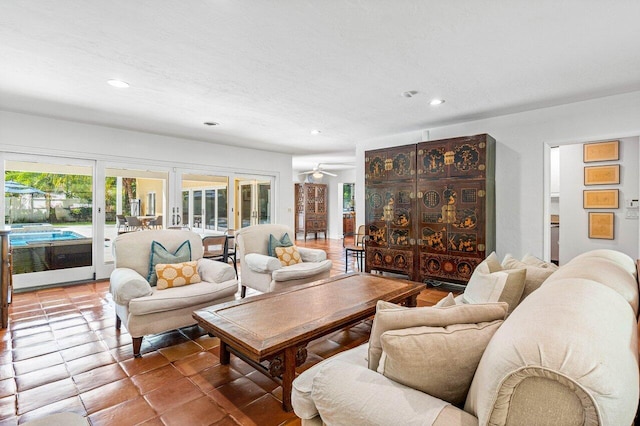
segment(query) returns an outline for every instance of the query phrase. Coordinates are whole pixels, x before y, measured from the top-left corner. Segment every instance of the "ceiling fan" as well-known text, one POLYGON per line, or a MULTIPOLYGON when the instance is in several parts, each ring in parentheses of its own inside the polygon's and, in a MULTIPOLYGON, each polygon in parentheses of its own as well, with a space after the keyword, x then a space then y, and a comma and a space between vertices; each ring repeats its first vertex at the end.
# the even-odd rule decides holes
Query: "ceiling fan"
POLYGON ((318 163, 312 170, 299 173, 301 175, 312 175, 314 178, 319 179, 323 177, 323 175, 326 175, 335 177, 338 175, 333 173, 323 170, 320 163, 318 163))

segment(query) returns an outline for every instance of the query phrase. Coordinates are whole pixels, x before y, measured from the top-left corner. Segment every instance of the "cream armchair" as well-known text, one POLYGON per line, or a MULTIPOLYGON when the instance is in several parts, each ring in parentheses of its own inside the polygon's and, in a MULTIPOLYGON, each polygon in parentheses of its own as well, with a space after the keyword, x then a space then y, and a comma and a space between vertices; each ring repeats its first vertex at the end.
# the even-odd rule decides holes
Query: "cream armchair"
POLYGON ((281 289, 293 285, 315 281, 329 277, 332 265, 331 261, 326 259, 326 253, 322 250, 298 247, 298 251, 302 259, 302 263, 289 266, 282 266, 280 261, 276 257, 268 256, 268 245, 271 234, 279 240, 286 232, 293 241, 295 235, 290 228, 284 225, 269 224, 246 227, 236 232, 237 251, 241 266, 241 297, 245 297, 247 286, 264 293, 281 289))
POLYGON ((133 355, 139 357, 143 336, 162 332, 196 324, 192 316, 193 311, 215 304, 233 300, 238 289, 238 284, 233 267, 227 264, 203 258, 203 248, 201 236, 193 232, 180 230, 145 230, 145 231, 121 234, 114 241, 115 268, 110 277, 110 290, 115 303, 117 330, 123 322, 133 340, 133 355), (192 261, 197 261, 197 272, 201 278, 201 282, 178 287, 173 287, 160 290, 147 281, 150 268, 151 245, 153 241, 159 242, 168 252, 173 253, 187 241, 189 241, 192 261))

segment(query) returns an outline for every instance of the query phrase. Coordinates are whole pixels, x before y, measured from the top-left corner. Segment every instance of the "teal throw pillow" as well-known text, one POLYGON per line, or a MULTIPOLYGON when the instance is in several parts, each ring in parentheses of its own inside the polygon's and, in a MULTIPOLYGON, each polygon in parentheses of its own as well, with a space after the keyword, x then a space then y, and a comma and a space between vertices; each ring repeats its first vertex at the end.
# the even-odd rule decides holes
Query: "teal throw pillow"
POLYGON ((270 233, 268 249, 268 255, 273 257, 277 257, 275 250, 276 247, 287 247, 294 246, 287 233, 286 232, 279 240, 270 233))
POLYGON ((156 241, 152 241, 149 269, 147 280, 151 286, 156 286, 157 281, 156 266, 158 264, 172 264, 191 261, 191 248, 189 240, 185 240, 175 251, 174 253, 170 253, 162 244, 156 241))

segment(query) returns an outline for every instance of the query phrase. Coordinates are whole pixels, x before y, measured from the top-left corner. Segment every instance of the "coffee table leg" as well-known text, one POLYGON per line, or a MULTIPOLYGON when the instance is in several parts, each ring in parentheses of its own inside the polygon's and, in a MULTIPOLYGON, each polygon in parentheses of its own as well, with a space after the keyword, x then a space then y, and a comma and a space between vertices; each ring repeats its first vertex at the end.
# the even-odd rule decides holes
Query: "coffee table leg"
POLYGON ((223 365, 229 364, 230 362, 230 353, 227 348, 227 344, 222 341, 220 341, 219 352, 220 363, 223 365))
POLYGON ((410 296, 410 297, 406 299, 406 306, 409 307, 416 307, 417 305, 417 295, 413 295, 415 296, 410 296))
POLYGON ((292 411, 291 397, 292 387, 292 383, 295 377, 296 359, 297 347, 290 347, 285 349, 284 354, 284 370, 282 374, 283 402, 283 409, 288 412, 292 411))

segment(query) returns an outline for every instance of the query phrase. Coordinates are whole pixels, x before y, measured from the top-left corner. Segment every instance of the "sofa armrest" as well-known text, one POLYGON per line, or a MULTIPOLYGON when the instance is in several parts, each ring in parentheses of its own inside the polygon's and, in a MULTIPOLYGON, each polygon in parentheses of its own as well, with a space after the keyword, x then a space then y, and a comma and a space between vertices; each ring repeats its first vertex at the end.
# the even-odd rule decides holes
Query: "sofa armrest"
POLYGON ((152 289, 148 281, 137 272, 135 270, 127 268, 117 268, 111 273, 110 280, 110 291, 116 304, 127 305, 131 300, 140 297, 152 295, 152 289))
POLYGON ((283 266, 278 259, 274 257, 256 253, 251 253, 244 256, 244 261, 246 264, 252 271, 260 273, 270 273, 281 268, 283 266))
POLYGON ((203 281, 214 283, 220 283, 231 280, 236 279, 235 271, 231 265, 222 262, 204 258, 202 258, 197 261, 197 271, 203 281))
POLYGON ((355 424, 388 425, 392 424, 413 425, 432 425, 445 407, 451 405, 446 402, 427 394, 395 382, 368 368, 341 361, 336 361, 326 365, 318 372, 313 381, 312 397, 320 416, 325 424, 355 424))
POLYGON ((327 256, 325 251, 320 249, 314 249, 302 247, 297 247, 299 253, 303 262, 318 262, 326 260, 327 256))

